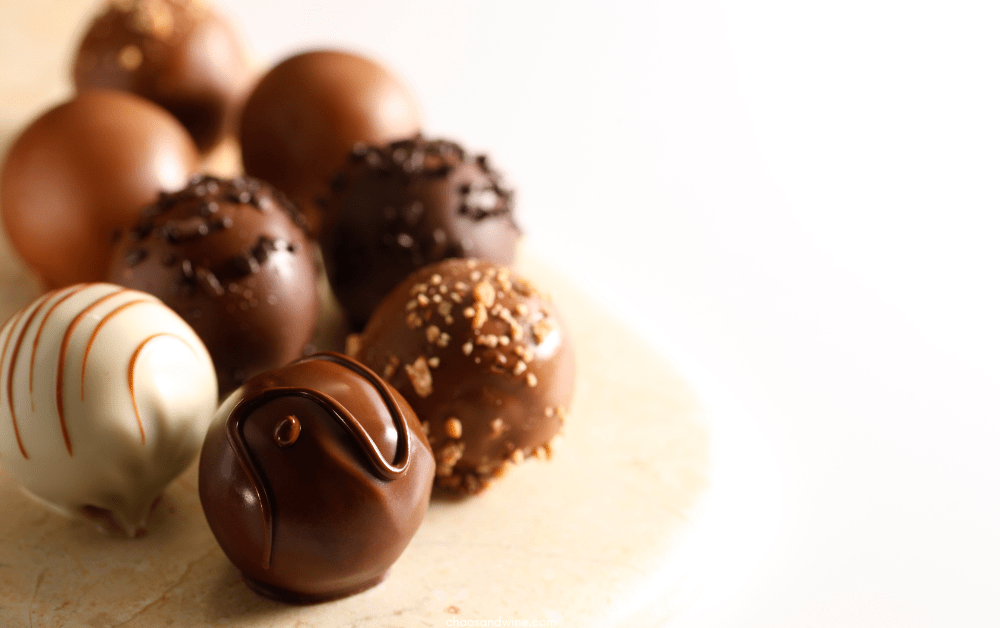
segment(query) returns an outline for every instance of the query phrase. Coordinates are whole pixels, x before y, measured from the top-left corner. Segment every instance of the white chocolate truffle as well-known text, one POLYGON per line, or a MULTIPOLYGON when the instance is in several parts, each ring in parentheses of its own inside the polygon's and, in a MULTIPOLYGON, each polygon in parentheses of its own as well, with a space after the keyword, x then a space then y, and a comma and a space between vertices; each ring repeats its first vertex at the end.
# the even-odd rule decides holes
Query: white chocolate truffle
POLYGON ((152 295, 109 284, 78 284, 46 294, 13 316, 0 333, 0 464, 27 494, 61 514, 100 520, 109 518, 130 536, 142 528, 154 501, 164 489, 195 457, 217 406, 217 383, 212 361, 200 338, 179 316, 152 295))

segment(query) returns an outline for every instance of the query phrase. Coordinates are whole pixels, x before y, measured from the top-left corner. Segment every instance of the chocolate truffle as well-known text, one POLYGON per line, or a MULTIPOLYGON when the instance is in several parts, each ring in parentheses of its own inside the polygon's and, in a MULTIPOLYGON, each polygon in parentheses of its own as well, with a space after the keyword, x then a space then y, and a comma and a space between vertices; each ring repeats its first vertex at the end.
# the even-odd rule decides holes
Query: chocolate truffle
POLYGON ((135 221, 143 206, 155 200, 159 191, 173 191, 183 187, 198 165, 198 153, 187 131, 162 108, 134 95, 115 91, 89 91, 41 115, 14 142, 0 174, 0 201, 4 224, 13 246, 49 287, 59 287, 79 282, 101 280, 107 269, 113 235, 135 221))
POLYGON ((197 175, 184 190, 161 196, 124 235, 115 247, 107 276, 108 281, 152 293, 178 312, 200 335, 214 359, 221 395, 230 392, 251 376, 302 357, 313 336, 318 317, 317 264, 299 212, 281 193, 255 178, 222 179, 197 175))
POLYGON ((286 193, 302 206, 311 227, 317 231, 320 225, 319 211, 313 202, 316 196, 324 191, 331 176, 343 166, 356 142, 379 144, 412 135, 420 129, 421 119, 415 99, 407 87, 387 69, 368 59, 341 51, 314 51, 291 57, 270 70, 249 95, 241 118, 240 129, 243 162, 247 173, 268 181, 286 193))
POLYGON ((108 523, 132 535, 141 529, 155 499, 172 479, 188 466, 201 444, 218 402, 211 358, 193 330, 154 296, 108 284, 80 284, 46 294, 15 315, 0 332, 0 463, 28 495, 61 514, 108 523))
POLYGON ((79 45, 72 75, 78 91, 96 87, 129 91, 157 103, 172 113, 188 130, 201 150, 211 149, 221 139, 228 120, 233 119, 249 82, 249 72, 242 47, 230 24, 202 3, 194 0, 113 0, 106 3, 101 13, 94 19, 79 45))
POLYGON ((227 557, 241 570, 249 586, 264 595, 289 602, 304 603, 346 596, 380 583, 419 527, 428 506, 434 471, 433 457, 415 416, 403 398, 370 370, 343 355, 320 353, 253 378, 228 398, 218 411, 204 443, 199 470, 199 494, 209 524, 227 557))
POLYGON ((526 456, 549 456, 552 438, 560 432, 572 395, 575 367, 573 349, 566 329, 549 297, 507 268, 479 260, 449 259, 421 269, 392 291, 376 310, 361 336, 353 336, 349 351, 400 391, 410 404, 426 430, 437 464, 436 484, 461 493, 477 493, 526 456))
POLYGON ((520 233, 512 214, 512 196, 484 155, 472 156, 453 142, 427 140, 419 136, 378 147, 359 145, 353 151, 347 168, 334 178, 330 195, 323 200, 327 208, 321 244, 331 285, 355 330, 360 330, 383 297, 411 273, 426 264, 454 257, 480 258, 507 265, 513 262, 515 245, 520 233))

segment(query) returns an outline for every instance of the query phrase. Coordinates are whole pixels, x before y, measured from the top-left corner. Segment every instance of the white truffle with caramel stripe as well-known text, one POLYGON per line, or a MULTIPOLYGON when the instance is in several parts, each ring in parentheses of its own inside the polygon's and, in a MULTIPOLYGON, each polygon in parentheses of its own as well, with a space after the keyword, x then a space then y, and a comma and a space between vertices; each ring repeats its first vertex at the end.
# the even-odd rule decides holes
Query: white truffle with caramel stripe
POLYGON ((211 358, 198 336, 179 316, 152 295, 110 284, 79 284, 48 293, 13 316, 0 333, 0 464, 30 497, 67 516, 87 518, 117 526, 131 536, 143 528, 154 501, 195 456, 217 406, 217 382, 211 358))

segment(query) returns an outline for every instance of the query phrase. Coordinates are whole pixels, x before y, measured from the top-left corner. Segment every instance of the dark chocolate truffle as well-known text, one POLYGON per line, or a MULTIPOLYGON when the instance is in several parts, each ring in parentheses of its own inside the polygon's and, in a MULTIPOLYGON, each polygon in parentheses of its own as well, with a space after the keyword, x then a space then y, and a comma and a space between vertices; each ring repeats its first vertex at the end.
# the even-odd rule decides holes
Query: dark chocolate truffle
POLYGON ((123 236, 115 248, 106 280, 156 295, 185 319, 203 340, 214 360, 221 394, 226 394, 256 374, 302 357, 311 340, 318 320, 317 263, 300 214, 285 196, 265 183, 248 177, 229 180, 197 175, 183 191, 162 195, 123 236))
POLYGON ((73 77, 77 90, 95 87, 121 89, 142 96, 162 106, 178 118, 191 134, 202 151, 208 150, 218 143, 229 120, 233 119, 249 83, 249 72, 242 47, 230 24, 202 3, 194 0, 114 0, 107 3, 91 24, 79 45, 74 66, 73 77))
POLYGON ((471 156, 455 142, 427 140, 419 136, 377 147, 360 145, 352 152, 348 167, 334 178, 330 195, 322 199, 327 208, 321 244, 332 289, 347 313, 354 330, 360 330, 383 297, 412 272, 427 264, 451 257, 480 258, 506 265, 513 263, 515 245, 520 233, 512 215, 513 198, 484 155, 471 156))
POLYGON ((247 173, 268 181, 286 193, 302 206, 311 227, 318 231, 321 220, 313 199, 324 191, 329 180, 345 163, 356 142, 380 144, 412 135, 421 129, 421 119, 415 99, 407 87, 387 69, 368 59, 340 51, 314 51, 291 57, 270 70, 260 81, 249 96, 241 118, 240 129, 243 162, 247 173))
POLYGON ((321 353, 253 378, 223 403, 206 438, 199 467, 199 494, 209 524, 227 557, 241 570, 247 583, 261 594, 290 602, 305 603, 346 596, 380 583, 419 527, 428 506, 434 470, 433 456, 414 414, 403 398, 370 370, 343 355, 321 353))
POLYGON ((361 335, 353 337, 349 349, 357 358, 382 376, 406 398, 425 428, 437 462, 437 485, 462 493, 477 493, 526 456, 549 456, 553 437, 560 432, 571 399, 575 372, 574 352, 567 331, 549 297, 507 268, 479 260, 450 259, 421 269, 392 291, 379 306, 361 335))
POLYGON ((161 190, 174 191, 184 186, 199 162, 198 152, 189 135, 173 116, 149 101, 124 92, 95 90, 84 93, 38 117, 16 140, 6 158, 0 178, 0 201, 4 224, 13 246, 50 288, 103 280, 110 259, 112 236, 135 221, 144 205, 154 201, 161 190))

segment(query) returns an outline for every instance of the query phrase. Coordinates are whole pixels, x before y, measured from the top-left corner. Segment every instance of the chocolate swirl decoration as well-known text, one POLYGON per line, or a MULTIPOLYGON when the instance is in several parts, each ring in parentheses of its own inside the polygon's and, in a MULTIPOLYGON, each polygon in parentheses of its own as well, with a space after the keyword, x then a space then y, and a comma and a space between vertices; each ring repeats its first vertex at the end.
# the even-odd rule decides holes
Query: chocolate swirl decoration
POLYGON ((261 567, 269 570, 271 559, 274 533, 272 504, 273 497, 247 446, 242 430, 243 424, 252 411, 267 402, 279 397, 298 396, 314 402, 327 411, 332 418, 341 424, 361 448, 376 476, 387 481, 395 480, 405 474, 410 462, 410 436, 402 410, 384 382, 365 366, 338 354, 322 352, 296 362, 320 359, 331 362, 349 369, 369 382, 378 393, 390 414, 397 433, 397 446, 394 460, 387 461, 370 435, 355 416, 339 401, 322 392, 309 388, 294 386, 280 386, 270 387, 243 399, 236 405, 226 421, 226 435, 235 456, 254 489, 260 508, 263 533, 261 567))

